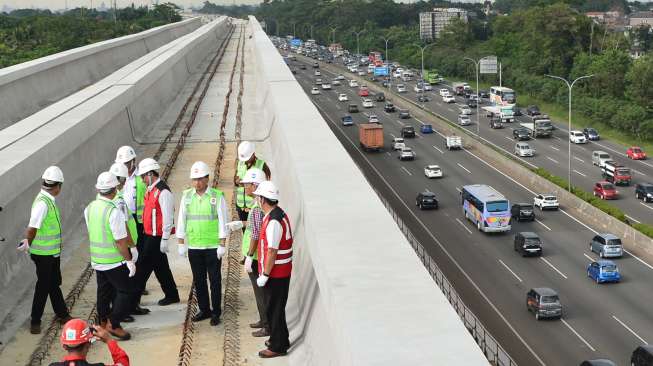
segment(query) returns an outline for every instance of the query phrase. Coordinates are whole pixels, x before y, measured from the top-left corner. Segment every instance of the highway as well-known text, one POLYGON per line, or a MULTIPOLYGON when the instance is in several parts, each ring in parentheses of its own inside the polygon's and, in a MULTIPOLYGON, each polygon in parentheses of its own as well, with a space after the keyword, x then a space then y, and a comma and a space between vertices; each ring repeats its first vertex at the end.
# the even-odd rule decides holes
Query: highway
MULTIPOLYGON (((653 297, 649 289, 653 276, 653 266, 628 255, 616 261, 624 277, 622 283, 598 285, 588 279, 586 273, 587 264, 598 256, 588 250, 588 242, 596 232, 564 211, 538 213, 537 221, 530 223, 513 223, 512 233, 488 235, 478 232, 461 214, 459 190, 462 185, 476 183, 490 184, 508 197, 511 202, 531 202, 534 194, 469 151, 446 151, 442 136, 435 134, 408 139, 406 144, 417 152, 417 160, 401 162, 389 147, 389 140, 398 135, 403 124, 417 127, 430 121, 398 120, 395 113, 385 113, 381 102, 369 110, 361 107, 357 91, 343 84, 316 96, 309 95, 315 79, 314 70, 308 65, 305 71, 297 68, 296 78, 312 99, 344 146, 372 184, 404 219, 413 233, 436 261, 468 305, 519 365, 575 365, 586 359, 605 357, 626 365, 634 348, 653 339, 653 313, 648 309, 653 297), (361 113, 352 113, 355 124, 366 122, 369 112, 378 115, 385 131, 386 149, 379 153, 366 153, 359 150, 357 126, 343 127, 339 118, 346 114, 346 102, 337 102, 337 93, 346 93, 350 101, 359 104, 361 113), (558 291, 564 307, 563 320, 536 321, 525 305, 526 292, 533 287, 550 287, 558 291), (544 241, 544 255, 540 258, 522 258, 513 251, 513 234, 520 231, 535 231, 544 241), (420 211, 415 205, 416 193, 427 190, 435 192, 441 207, 433 211, 420 211), (439 164, 445 174, 442 179, 430 180, 423 175, 423 167, 429 164, 439 164)), ((322 80, 332 80, 337 76, 322 69, 322 80)), ((481 134, 500 133, 507 136, 508 131, 490 131, 482 128, 481 134)), ((588 174, 593 167, 585 165, 588 174)), ((512 149, 512 142, 505 144, 512 149)))

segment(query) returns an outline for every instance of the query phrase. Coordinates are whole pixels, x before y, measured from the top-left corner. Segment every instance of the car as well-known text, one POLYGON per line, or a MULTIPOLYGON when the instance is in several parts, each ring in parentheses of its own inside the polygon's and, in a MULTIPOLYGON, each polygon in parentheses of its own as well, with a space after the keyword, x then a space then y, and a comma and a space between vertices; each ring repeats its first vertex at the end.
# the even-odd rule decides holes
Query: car
POLYGON ((298 67, 302 70, 306 70, 306 68, 307 70, 306 65, 302 64, 298 67))
POLYGON ((613 234, 609 233, 603 233, 594 236, 590 242, 589 247, 590 251, 598 253, 600 258, 615 257, 623 257, 623 248, 621 240, 613 234))
POLYGON ((470 125, 471 124, 471 120, 469 116, 467 115, 462 114, 458 116, 458 121, 459 125, 464 126, 470 125))
POLYGON ((341 116, 342 125, 345 126, 351 126, 355 123, 353 123, 353 119, 351 115, 346 115, 342 117, 341 116))
POLYGON ((513 130, 513 138, 519 141, 529 140, 531 139, 531 135, 529 130, 525 128, 518 128, 513 130))
POLYGON ((586 137, 588 140, 593 141, 600 140, 600 136, 597 130, 593 128, 589 127, 583 129, 583 133, 586 137))
POLYGON ((653 202, 653 184, 649 183, 639 183, 635 185, 635 195, 637 199, 641 199, 645 202, 653 202))
POLYGON ((423 90, 426 91, 432 91, 433 89, 431 85, 427 83, 424 83, 423 86, 423 90))
POLYGON ((597 284, 607 282, 620 282, 621 276, 619 270, 617 266, 613 261, 607 260, 600 260, 598 261, 594 261, 588 265, 587 272, 587 276, 596 282, 597 284))
POLYGON ((631 366, 648 366, 653 365, 653 345, 639 345, 633 352, 631 356, 631 366))
POLYGON ((430 101, 430 99, 427 95, 420 93, 419 95, 418 93, 417 99, 416 97, 417 102, 426 102, 430 101))
POLYGON ((443 97, 446 95, 449 95, 450 93, 448 89, 442 88, 443 89, 439 89, 439 92, 438 90, 440 96, 443 97))
POLYGON ((345 80, 345 77, 341 74, 340 74, 335 78, 338 80, 345 80))
POLYGON ((338 96, 338 100, 342 102, 344 101, 348 101, 348 97, 347 94, 341 93, 338 96))
POLYGON ((368 123, 380 123, 378 116, 374 114, 370 114, 368 117, 368 123))
POLYGON ((408 119, 411 117, 410 113, 408 109, 399 109, 398 117, 401 119, 408 119))
POLYGON ((607 359, 594 359, 590 360, 585 360, 581 362, 580 366, 617 366, 617 364, 611 360, 607 359))
POLYGON ((422 93, 424 90, 422 86, 418 84, 416 84, 413 89, 414 89, 415 94, 416 93, 422 93))
POLYGON ((405 143, 403 138, 394 138, 392 142, 392 146, 393 150, 400 150, 404 148, 405 147, 405 143))
POLYGON ((420 132, 423 134, 430 134, 434 132, 433 126, 430 124, 422 124, 420 127, 420 132))
POLYGON ((532 232, 520 232, 515 234, 514 241, 514 250, 523 256, 542 256, 542 241, 536 233, 532 232))
POLYGON ((398 90, 396 91, 400 93, 404 93, 406 92, 406 88, 404 84, 397 84, 396 89, 398 90))
POLYGON ((341 84, 340 80, 336 79, 333 79, 331 83, 332 85, 336 86, 340 86, 341 84))
POLYGON ((330 83, 323 83, 321 86, 323 90, 331 90, 332 88, 330 83))
POLYGON ((599 150, 597 150, 592 152, 592 164, 601 167, 605 166, 605 162, 610 161, 612 160, 609 154, 606 152, 599 150))
POLYGON ((569 134, 569 138, 572 143, 578 144, 582 144, 587 143, 587 139, 583 133, 581 131, 577 130, 571 130, 569 134))
POLYGON ((466 102, 467 107, 472 108, 477 108, 478 106, 477 102, 474 100, 471 99, 466 102))
POLYGON ((465 115, 471 115, 472 113, 472 112, 471 108, 466 105, 464 105, 459 108, 460 114, 465 115))
POLYGON ((413 126, 405 126, 401 128, 401 136, 405 138, 409 137, 413 137, 413 138, 417 135, 413 126))
POLYGON ((317 95, 320 94, 320 90, 316 87, 313 87, 311 90, 311 94, 313 95, 317 95))
POLYGON ((514 148, 514 152, 517 156, 524 157, 530 157, 534 156, 535 152, 535 149, 530 147, 530 145, 526 142, 519 142, 517 143, 516 143, 514 148))
POLYGON ((394 105, 390 102, 386 102, 384 106, 384 111, 390 113, 395 111, 396 109, 394 105))
POLYGON ((358 76, 364 76, 366 74, 365 71, 361 70, 360 69, 357 73, 358 76))
POLYGON ((374 107, 374 103, 371 99, 367 98, 363 98, 362 102, 362 106, 365 108, 372 108, 374 107))
POLYGON ((350 103, 348 106, 348 112, 351 113, 355 113, 359 112, 358 106, 356 104, 350 103))
POLYGON ((455 103, 455 98, 453 96, 449 95, 442 96, 443 102, 448 103, 455 103))
POLYGON ((538 320, 545 318, 561 318, 563 309, 558 296, 557 292, 550 288, 541 287, 543 288, 533 288, 528 291, 527 296, 526 305, 529 312, 535 312, 535 319, 538 320))
POLYGON ((410 148, 409 147, 405 147, 400 150, 399 151, 398 159, 401 160, 414 160, 416 156, 415 152, 410 148))
POLYGON ((378 92, 374 94, 374 99, 378 102, 384 102, 386 98, 383 92, 378 92))
POLYGON ((439 178, 443 177, 443 173, 441 167, 438 165, 433 164, 431 165, 427 165, 424 169, 424 173, 427 178, 439 178))
POLYGON ((522 109, 518 107, 514 106, 516 107, 513 107, 513 115, 516 116, 522 116, 523 114, 522 109))
POLYGON ((635 160, 645 160, 647 157, 646 153, 639 147, 637 146, 633 146, 629 148, 628 148, 626 153, 628 157, 629 158, 635 160))
POLYGON ((511 217, 519 221, 526 220, 531 221, 535 221, 535 215, 534 206, 529 203, 517 203, 512 205, 511 210, 511 217))
POLYGON ((390 83, 389 82, 388 80, 383 80, 382 82, 382 86, 384 87, 388 87, 390 83))
POLYGON ((318 62, 313 62, 313 63, 312 67, 315 68, 319 68, 319 66, 318 62))
POLYGON ((350 80, 349 83, 349 85, 351 88, 358 87, 358 82, 355 80, 350 80))
POLYGON ((320 70, 315 70, 314 73, 315 76, 321 76, 321 74, 320 70))
POLYGON ((323 83, 322 79, 320 78, 318 78, 315 80, 315 84, 318 85, 322 85, 323 83))
POLYGON ((553 194, 539 194, 534 197, 533 205, 537 207, 542 211, 546 209, 550 209, 557 210, 559 209, 559 203, 557 197, 553 194))
POLYGON ((503 123, 499 117, 492 117, 491 119, 490 117, 489 124, 490 128, 495 129, 499 129, 504 127, 503 124, 503 123))
POLYGON ((526 114, 529 116, 533 116, 540 115, 541 113, 538 106, 536 105, 529 105, 526 109, 526 114))
POLYGON ((481 98, 489 98, 490 96, 488 92, 489 91, 481 90, 478 92, 478 96, 481 98))
POLYGON ((594 196, 597 196, 604 200, 611 199, 616 199, 618 196, 618 192, 613 184, 607 181, 601 181, 594 184, 593 191, 594 196))
POLYGON ((422 210, 427 209, 438 209, 438 201, 434 193, 429 191, 425 191, 418 194, 416 198, 416 206, 422 210))
POLYGON ((363 86, 361 86, 358 92, 358 95, 362 97, 366 97, 369 96, 369 91, 367 87, 363 86))

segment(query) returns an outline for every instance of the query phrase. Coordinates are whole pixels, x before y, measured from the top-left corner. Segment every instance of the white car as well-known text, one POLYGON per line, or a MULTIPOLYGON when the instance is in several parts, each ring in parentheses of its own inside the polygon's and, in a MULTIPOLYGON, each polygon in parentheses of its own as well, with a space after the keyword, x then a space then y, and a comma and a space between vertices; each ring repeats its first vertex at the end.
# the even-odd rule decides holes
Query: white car
POLYGON ((330 90, 332 89, 331 84, 327 83, 323 83, 322 85, 322 89, 325 90, 330 90))
POLYGON ((394 138, 392 144, 393 150, 402 150, 405 146, 404 139, 402 138, 394 138))
POLYGON ((438 165, 429 165, 424 168, 424 173, 427 178, 440 178, 444 175, 443 174, 441 167, 438 165))
POLYGON ((468 106, 461 106, 460 109, 460 114, 467 115, 471 115, 472 113, 472 111, 470 107, 468 106))
POLYGON ((587 143, 587 139, 583 132, 578 130, 571 130, 569 136, 571 142, 577 144, 582 144, 587 143))
POLYGON ((380 123, 379 120, 378 116, 374 114, 370 114, 368 118, 368 122, 371 123, 380 123))
POLYGON ((343 101, 348 101, 348 96, 346 94, 342 93, 338 95, 338 100, 342 102, 343 101))
POLYGON ((321 78, 317 78, 315 81, 316 86, 317 85, 321 85, 323 82, 321 78))
POLYGON ((442 88, 444 89, 439 89, 439 95, 443 97, 450 94, 448 89, 446 89, 442 88))
POLYGON ((406 88, 404 84, 399 84, 395 87, 397 88, 397 92, 402 93, 406 92, 406 88))
POLYGON ((426 83, 423 86, 424 91, 432 91, 433 89, 431 85, 426 83))
POLYGON ((525 142, 519 142, 515 145, 514 152, 515 154, 521 157, 530 157, 534 156, 535 152, 535 149, 531 148, 529 144, 525 142))
POLYGON ((461 115, 458 116, 458 121, 459 125, 464 126, 470 125, 471 124, 471 120, 469 116, 461 114, 461 115))
POLYGON ((362 76, 366 75, 365 71, 361 71, 363 70, 357 72, 358 76, 362 76))
POLYGON ((313 95, 317 95, 320 94, 320 90, 316 87, 313 87, 311 90, 311 94, 313 95))
POLYGON ((398 159, 401 160, 411 160, 415 159, 416 155, 414 151, 411 148, 407 147, 403 147, 399 152, 398 159))
POLYGON ((422 93, 423 91, 423 90, 422 86, 418 85, 415 85, 414 90, 415 93, 422 93))
POLYGON ((320 70, 315 70, 314 75, 317 76, 321 76, 321 74, 320 70))
POLYGON ((339 80, 345 80, 345 77, 342 75, 338 75, 336 79, 339 80))
POLYGON ((534 201, 533 205, 540 208, 540 210, 548 209, 552 209, 556 210, 559 208, 559 204, 558 200, 556 196, 552 194, 539 194, 534 197, 534 201))
POLYGON ((401 72, 398 70, 397 70, 393 73, 393 77, 396 78, 400 78, 401 76, 401 72))
POLYGON ((374 106, 374 104, 372 100, 367 98, 364 98, 362 102, 362 106, 365 108, 373 108, 374 106))
POLYGON ((337 85, 338 86, 342 85, 341 84, 340 80, 336 79, 332 80, 331 84, 335 86, 337 85))
POLYGON ((449 95, 442 96, 443 102, 448 103, 455 103, 455 98, 453 96, 449 95))
POLYGON ((351 88, 358 87, 358 82, 355 80, 350 80, 349 83, 349 85, 351 88))

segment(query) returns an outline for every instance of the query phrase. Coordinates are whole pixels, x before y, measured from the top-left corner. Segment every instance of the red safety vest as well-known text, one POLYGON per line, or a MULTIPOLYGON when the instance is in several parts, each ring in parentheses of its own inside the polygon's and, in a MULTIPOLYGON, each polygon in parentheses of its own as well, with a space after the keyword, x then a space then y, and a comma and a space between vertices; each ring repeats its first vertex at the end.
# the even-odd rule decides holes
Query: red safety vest
POLYGON ((143 216, 144 234, 152 236, 162 236, 163 233, 162 226, 163 221, 161 208, 159 202, 159 194, 164 190, 170 190, 166 183, 160 180, 153 188, 145 193, 144 202, 143 216))
POLYGON ((290 277, 292 269, 292 250, 293 238, 290 223, 288 217, 280 207, 275 207, 264 219, 261 226, 260 243, 258 247, 259 269, 259 273, 264 273, 264 269, 268 248, 268 240, 266 236, 266 232, 267 226, 271 220, 277 221, 282 225, 282 234, 275 262, 269 277, 274 278, 286 278, 290 277))

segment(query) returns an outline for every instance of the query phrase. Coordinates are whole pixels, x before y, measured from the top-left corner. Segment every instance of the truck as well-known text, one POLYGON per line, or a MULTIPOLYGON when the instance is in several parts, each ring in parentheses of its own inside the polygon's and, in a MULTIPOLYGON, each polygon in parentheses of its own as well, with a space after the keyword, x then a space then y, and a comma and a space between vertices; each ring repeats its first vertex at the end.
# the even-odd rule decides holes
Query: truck
POLYGON ((455 94, 461 96, 465 94, 465 91, 470 90, 471 90, 470 86, 467 83, 463 82, 452 83, 452 87, 455 94))
POLYGON ((491 118, 500 118, 503 123, 507 123, 515 121, 513 106, 487 106, 482 108, 486 111, 486 117, 491 118))
POLYGON ((462 149, 462 138, 459 136, 452 135, 454 136, 446 136, 446 138, 445 145, 448 150, 457 149, 462 149))
POLYGON ((436 70, 425 70, 424 77, 425 82, 431 85, 433 85, 437 84, 443 80, 440 79, 442 79, 439 74, 436 70))
POLYGON ((548 119, 542 118, 532 118, 532 122, 521 122, 519 125, 529 130, 533 138, 542 137, 551 137, 552 135, 553 129, 551 121, 547 118, 548 119))
POLYGON ((359 138, 361 147, 366 151, 379 151, 384 147, 383 126, 375 123, 364 123, 359 125, 359 138))
POLYGON ((626 185, 630 185, 632 178, 632 174, 629 168, 625 167, 614 161, 606 161, 601 169, 603 177, 608 181, 616 185, 621 184, 626 185))

